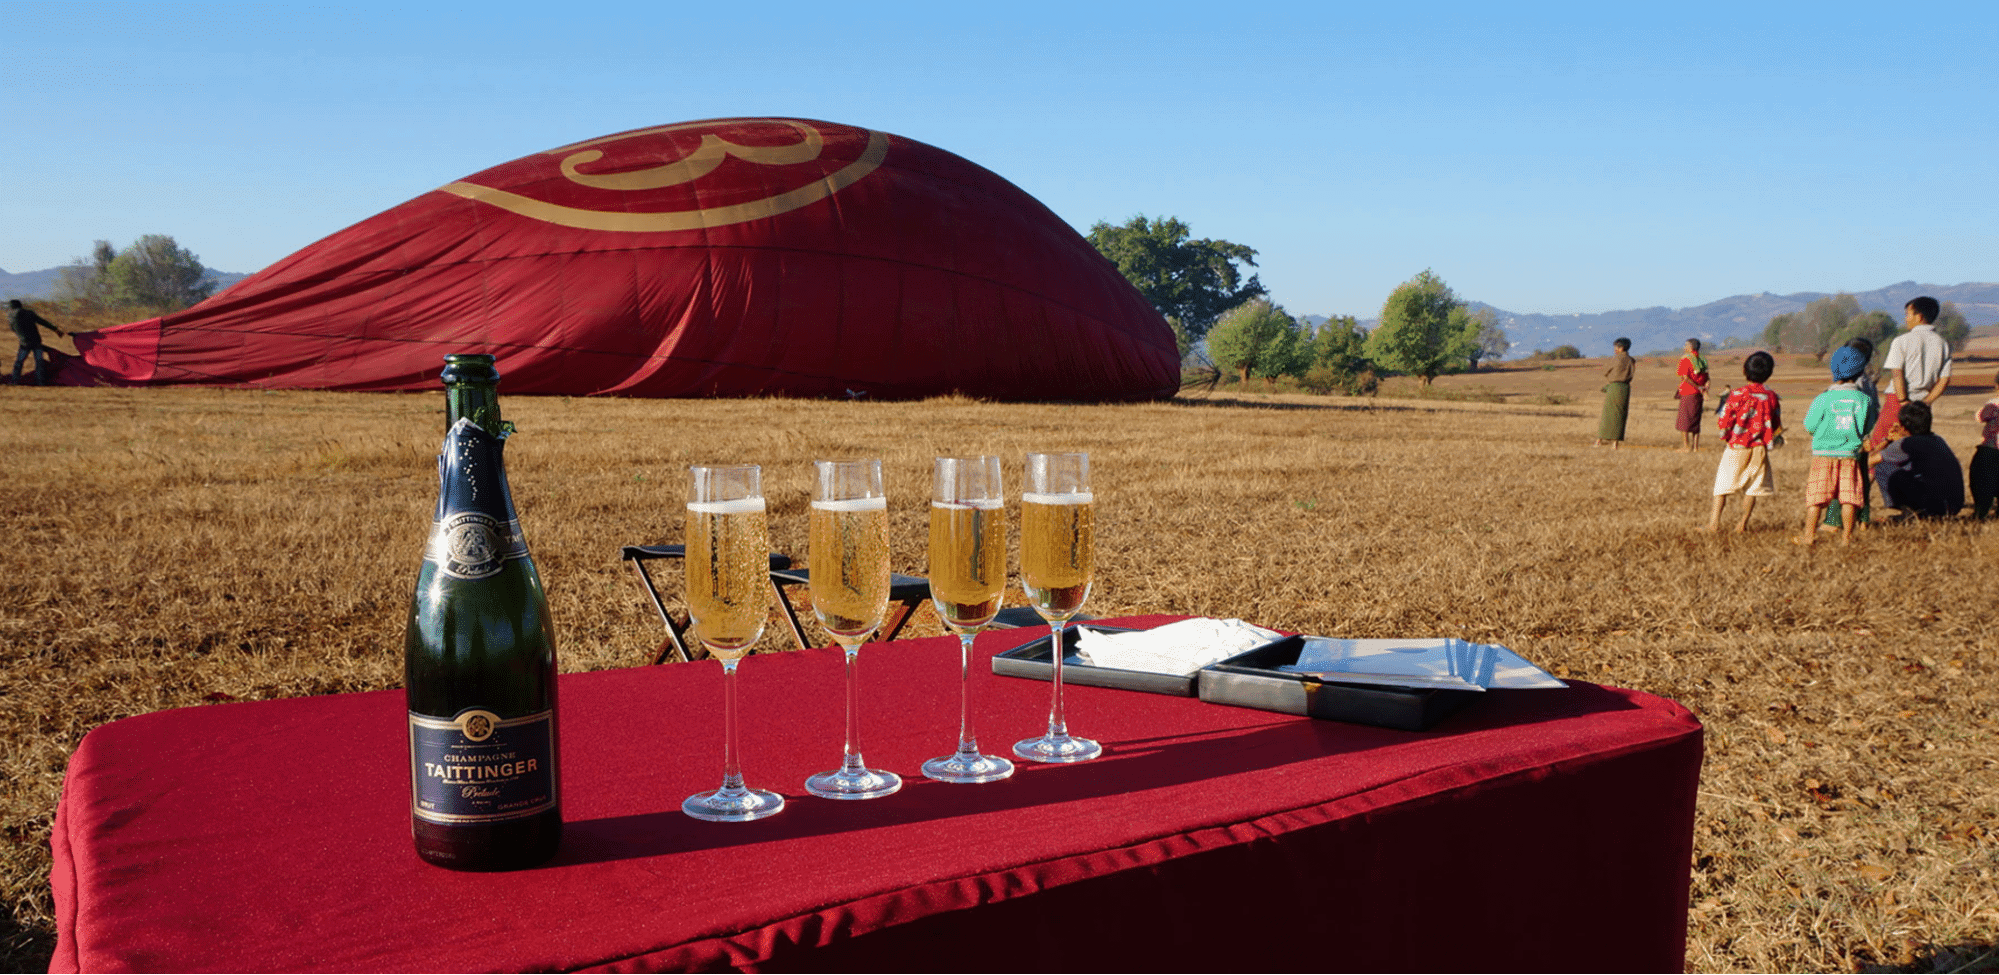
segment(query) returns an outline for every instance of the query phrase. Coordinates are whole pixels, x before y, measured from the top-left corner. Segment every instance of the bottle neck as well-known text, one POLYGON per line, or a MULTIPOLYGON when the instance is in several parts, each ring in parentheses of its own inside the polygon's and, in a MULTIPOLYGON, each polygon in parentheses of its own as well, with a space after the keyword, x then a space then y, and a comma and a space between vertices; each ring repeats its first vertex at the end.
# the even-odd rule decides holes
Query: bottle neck
POLYGON ((462 382, 450 384, 446 386, 447 408, 446 429, 456 425, 460 419, 468 419, 494 437, 504 439, 511 430, 502 419, 499 404, 497 384, 487 383, 462 382))

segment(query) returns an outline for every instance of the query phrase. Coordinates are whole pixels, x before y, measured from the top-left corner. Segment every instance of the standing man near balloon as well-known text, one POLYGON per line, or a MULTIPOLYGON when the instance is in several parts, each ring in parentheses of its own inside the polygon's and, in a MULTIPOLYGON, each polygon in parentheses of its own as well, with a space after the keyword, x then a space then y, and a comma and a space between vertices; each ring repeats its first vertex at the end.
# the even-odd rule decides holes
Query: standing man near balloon
POLYGON ((12 383, 20 384, 22 367, 26 359, 32 354, 35 362, 35 385, 46 385, 46 350, 42 343, 38 328, 45 327, 59 336, 65 335, 61 330, 22 303, 19 299, 9 299, 8 304, 10 325, 20 344, 13 366, 12 383))

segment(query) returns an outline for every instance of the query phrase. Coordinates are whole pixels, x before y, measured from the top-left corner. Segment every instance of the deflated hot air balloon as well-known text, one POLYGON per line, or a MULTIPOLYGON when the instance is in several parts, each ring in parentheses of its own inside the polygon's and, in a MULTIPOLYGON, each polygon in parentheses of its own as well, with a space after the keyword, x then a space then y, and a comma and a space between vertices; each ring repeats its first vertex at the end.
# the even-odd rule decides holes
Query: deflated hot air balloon
POLYGON ((487 352, 500 356, 509 393, 666 397, 771 395, 908 398, 957 392, 989 399, 1131 400, 1171 396, 1180 380, 1175 340, 1162 317, 1085 239, 1029 195, 981 166, 926 144, 876 131, 799 118, 706 120, 634 130, 527 156, 458 180, 323 239, 185 312, 75 336, 83 358, 66 362, 59 378, 70 383, 179 384, 354 390, 432 390, 446 352, 487 352))

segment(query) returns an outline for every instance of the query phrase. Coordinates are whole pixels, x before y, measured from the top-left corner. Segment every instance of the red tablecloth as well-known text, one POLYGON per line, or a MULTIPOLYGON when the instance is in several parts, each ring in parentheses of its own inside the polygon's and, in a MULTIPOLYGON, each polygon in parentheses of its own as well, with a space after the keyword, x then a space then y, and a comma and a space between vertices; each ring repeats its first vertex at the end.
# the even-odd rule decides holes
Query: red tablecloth
MULTIPOLYGON (((642 970, 733 967, 904 970, 1399 970, 1677 970, 1682 966, 1694 798, 1703 744, 1698 721, 1667 699, 1576 682, 1566 691, 1493 692, 1427 734, 1391 731, 1083 686, 1068 695, 1071 729, 1105 742, 1107 757, 1077 766, 1028 765, 1007 782, 963 787, 925 781, 916 766, 954 746, 957 692, 954 638, 871 645, 861 654, 866 758, 909 782, 899 795, 860 803, 806 797, 801 780, 838 763, 841 735, 840 655, 829 649, 749 658, 739 670, 747 780, 788 796, 784 813, 752 824, 698 823, 677 811, 681 799, 720 780, 720 666, 704 663, 563 676, 560 693, 565 841, 550 866, 511 874, 457 874, 419 862, 409 843, 404 707, 400 691, 218 705, 137 716, 95 729, 72 757, 52 836, 59 939, 51 970, 642 970)), ((1001 753, 1044 723, 1048 685, 986 674, 982 740, 1001 753)), ((1033 638, 1031 630, 987 633, 977 647, 987 655, 1033 638)))

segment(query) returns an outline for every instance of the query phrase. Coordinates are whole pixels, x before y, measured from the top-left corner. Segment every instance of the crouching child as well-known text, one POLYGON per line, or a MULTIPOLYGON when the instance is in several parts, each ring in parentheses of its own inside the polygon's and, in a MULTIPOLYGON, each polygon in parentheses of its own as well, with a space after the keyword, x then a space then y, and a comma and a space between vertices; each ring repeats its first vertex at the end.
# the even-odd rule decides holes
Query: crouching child
POLYGON ((1887 444, 1878 452, 1873 470, 1876 482, 1880 487, 1884 506, 1897 509, 1905 516, 1921 518, 1947 518, 1956 516, 1964 502, 1964 469, 1946 442, 1932 431, 1933 414, 1929 404, 1917 401, 1902 407, 1892 433, 1900 438, 1887 444))

